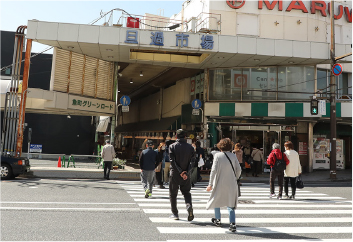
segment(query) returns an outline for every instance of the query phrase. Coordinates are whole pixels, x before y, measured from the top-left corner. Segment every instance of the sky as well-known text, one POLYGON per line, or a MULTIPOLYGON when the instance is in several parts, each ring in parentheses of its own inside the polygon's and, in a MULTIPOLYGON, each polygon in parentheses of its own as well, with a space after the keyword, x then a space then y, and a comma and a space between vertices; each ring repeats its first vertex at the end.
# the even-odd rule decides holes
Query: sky
MULTIPOLYGON (((28 20, 36 19, 40 21, 57 22, 83 24, 87 24, 100 17, 100 11, 107 12, 115 8, 121 8, 131 14, 142 15, 146 13, 154 14, 169 17, 180 12, 182 8, 183 0, 158 0, 150 1, 144 0, 140 1, 130 0, 126 1, 122 0, 108 1, 55 1, 51 0, 41 1, 30 1, 0 0, 0 30, 7 31, 16 31, 17 27, 21 25, 27 25, 28 20)), ((48 46, 33 42, 32 52, 37 53, 47 48, 48 46)), ((117 12, 112 16, 118 16, 121 14, 117 12)), ((51 50, 45 53, 52 53, 51 50)))

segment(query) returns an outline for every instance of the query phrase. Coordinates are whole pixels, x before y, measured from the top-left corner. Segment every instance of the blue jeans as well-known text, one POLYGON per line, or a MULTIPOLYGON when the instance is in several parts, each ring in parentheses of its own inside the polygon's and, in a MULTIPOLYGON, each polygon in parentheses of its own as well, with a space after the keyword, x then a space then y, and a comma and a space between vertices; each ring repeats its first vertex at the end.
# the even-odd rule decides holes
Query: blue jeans
MULTIPOLYGON (((235 223, 235 208, 227 207, 229 216, 229 219, 230 223, 235 223)), ((221 217, 220 208, 214 208, 215 214, 215 218, 217 219, 221 219, 221 217)))

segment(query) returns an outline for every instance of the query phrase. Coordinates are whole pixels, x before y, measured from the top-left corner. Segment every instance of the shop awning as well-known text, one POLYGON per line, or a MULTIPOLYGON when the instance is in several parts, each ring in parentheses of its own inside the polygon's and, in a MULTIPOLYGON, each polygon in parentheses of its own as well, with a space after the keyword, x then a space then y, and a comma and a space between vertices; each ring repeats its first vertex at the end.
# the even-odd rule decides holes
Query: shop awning
POLYGON ((165 119, 157 120, 152 120, 143 122, 135 123, 124 124, 124 125, 116 127, 115 132, 122 133, 143 132, 161 132, 165 131, 165 132, 178 129, 181 125, 181 118, 182 117, 178 116, 177 117, 163 118, 165 119))

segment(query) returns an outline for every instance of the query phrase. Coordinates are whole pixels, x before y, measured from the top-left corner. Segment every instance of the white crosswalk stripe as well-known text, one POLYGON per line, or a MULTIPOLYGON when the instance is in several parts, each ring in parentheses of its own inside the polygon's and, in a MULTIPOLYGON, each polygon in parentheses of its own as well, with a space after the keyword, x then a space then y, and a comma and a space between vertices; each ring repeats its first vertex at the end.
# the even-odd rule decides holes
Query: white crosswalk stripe
MULTIPOLYGON (((352 232, 352 202, 342 197, 332 196, 322 193, 315 193, 306 189, 296 191, 296 200, 280 200, 268 198, 269 192, 269 185, 261 183, 243 183, 241 190, 241 196, 236 210, 237 234, 288 234, 292 235, 305 234, 332 234, 330 238, 334 238, 334 234, 346 234, 351 236, 352 232)), ((216 227, 212 225, 210 220, 214 215, 213 209, 206 211, 206 203, 211 195, 205 189, 208 184, 205 182, 198 183, 191 189, 195 219, 190 222, 186 220, 187 212, 182 194, 179 192, 177 201, 178 205, 180 220, 172 220, 168 218, 171 213, 170 206, 168 185, 165 189, 153 188, 152 197, 148 199, 144 198, 144 194, 142 186, 139 182, 123 182, 119 181, 120 184, 140 207, 149 218, 151 222, 156 224, 157 228, 161 234, 171 234, 175 235, 184 234, 209 234, 210 237, 213 234, 226 234, 230 233, 227 225, 229 222, 227 208, 221 208, 222 220, 223 227, 216 227)), ((351 241, 342 236, 332 241, 351 241)), ((312 238, 310 239, 299 239, 302 241, 316 241, 312 238)), ((293 241, 298 239, 286 239, 280 241, 293 241)), ((169 241, 184 241, 188 239, 180 240, 166 240, 169 241)), ((222 241, 217 239, 212 239, 212 241, 222 241)), ((331 241, 323 239, 319 241, 331 241)))

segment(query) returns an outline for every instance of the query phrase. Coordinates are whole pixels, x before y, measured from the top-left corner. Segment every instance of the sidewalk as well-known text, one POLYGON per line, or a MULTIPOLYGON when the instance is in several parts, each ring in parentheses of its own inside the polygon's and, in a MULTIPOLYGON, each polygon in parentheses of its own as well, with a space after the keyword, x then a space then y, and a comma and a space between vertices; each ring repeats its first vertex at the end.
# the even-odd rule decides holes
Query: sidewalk
MULTIPOLYGON (((31 172, 24 177, 48 178, 69 179, 103 179, 103 170, 101 166, 98 170, 98 165, 93 161, 79 160, 75 162, 76 168, 70 166, 69 168, 58 168, 57 165, 58 161, 52 160, 48 160, 30 159, 31 168, 31 172)), ((117 179, 140 180, 140 170, 137 163, 129 163, 125 167, 125 169, 111 170, 110 179, 117 179)), ((302 180, 306 183, 310 183, 331 182, 329 170, 314 170, 314 172, 302 174, 302 180)), ((246 176, 243 172, 242 183, 269 183, 269 173, 260 174, 259 177, 246 176)), ((352 170, 337 170, 337 179, 332 182, 352 182, 352 170)), ((208 181, 209 177, 209 174, 201 174, 204 181, 208 181)))

